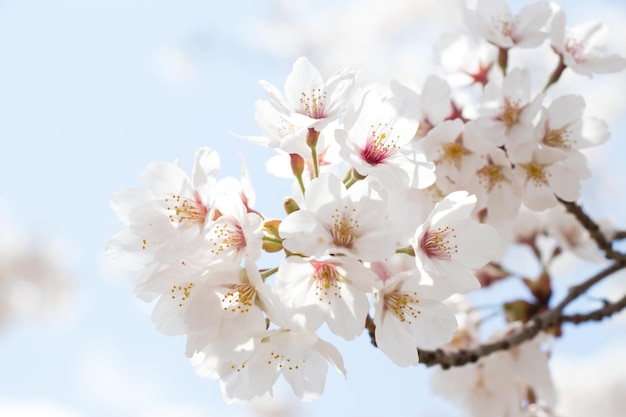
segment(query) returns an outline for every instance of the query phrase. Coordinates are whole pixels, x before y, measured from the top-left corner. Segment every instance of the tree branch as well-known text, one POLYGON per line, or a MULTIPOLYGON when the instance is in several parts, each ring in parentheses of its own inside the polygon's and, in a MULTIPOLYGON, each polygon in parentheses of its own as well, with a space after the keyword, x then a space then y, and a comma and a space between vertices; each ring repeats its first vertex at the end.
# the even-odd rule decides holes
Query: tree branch
POLYGON ((616 261, 623 262, 626 260, 626 256, 619 252, 613 250, 612 246, 612 242, 608 240, 601 231, 597 223, 594 221, 585 213, 580 205, 574 202, 569 202, 559 199, 569 213, 573 214, 584 228, 589 232, 592 238, 604 253, 607 259, 611 259, 616 261))
POLYGON ((604 307, 591 312, 579 314, 564 316, 561 317, 561 322, 566 322, 571 323, 578 324, 589 321, 599 321, 611 316, 616 313, 617 313, 626 308, 626 294, 621 299, 616 302, 612 303, 605 303, 604 307))
MULTIPOLYGON (((562 322, 575 322, 564 317, 577 317, 575 316, 563 316, 563 309, 594 285, 615 272, 626 267, 626 261, 622 262, 616 262, 602 270, 582 283, 571 287, 563 300, 556 306, 532 318, 518 330, 510 335, 494 342, 482 344, 475 348, 452 351, 440 349, 434 350, 426 350, 418 349, 419 362, 427 366, 440 365, 444 370, 453 366, 460 366, 477 361, 481 358, 495 352, 509 349, 533 338, 540 332, 556 326, 562 322)), ((593 312, 604 317, 623 309, 626 304, 626 300, 622 299, 614 306, 602 308, 607 310, 601 313, 593 312)), ((372 344, 376 347, 375 326, 372 318, 368 316, 366 320, 366 325, 372 344)), ((587 314, 579 316, 586 318, 587 314)))

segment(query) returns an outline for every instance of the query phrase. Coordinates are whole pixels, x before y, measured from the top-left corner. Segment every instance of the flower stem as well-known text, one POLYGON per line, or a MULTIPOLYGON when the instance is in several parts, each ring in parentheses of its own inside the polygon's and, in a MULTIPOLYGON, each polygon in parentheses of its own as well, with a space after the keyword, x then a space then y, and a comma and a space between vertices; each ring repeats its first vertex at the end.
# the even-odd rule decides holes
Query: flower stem
POLYGON ((548 81, 541 92, 545 93, 549 87, 557 82, 560 78, 563 72, 567 66, 565 64, 563 60, 563 56, 559 54, 559 62, 557 66, 551 75, 548 81))
POLYGON ((278 244, 282 244, 282 240, 283 239, 270 237, 266 235, 264 236, 263 236, 262 240, 266 242, 274 243, 278 244))
POLYGON ((502 70, 503 76, 506 76, 508 63, 508 48, 499 48, 498 55, 498 64, 501 70, 502 70))
POLYGON ((262 272, 261 275, 261 276, 264 282, 269 276, 270 276, 277 272, 279 268, 278 267, 274 267, 274 268, 269 269, 262 272))
POLYGON ((353 167, 346 176, 343 181, 344 185, 345 185, 346 189, 348 189, 358 181, 364 179, 365 177, 357 172, 353 167))
POLYGON ((396 253, 399 254, 401 253, 410 255, 411 256, 415 256, 415 252, 412 246, 408 246, 408 247, 396 249, 396 253))
POLYGON ((305 186, 303 182, 302 176, 304 169, 304 159, 298 154, 291 153, 290 156, 292 172, 296 178, 303 194, 305 193, 305 186))
POLYGON ((315 130, 314 128, 309 128, 307 136, 307 144, 311 150, 311 155, 313 167, 314 174, 314 178, 319 177, 319 163, 318 158, 317 151, 316 147, 320 132, 315 130))

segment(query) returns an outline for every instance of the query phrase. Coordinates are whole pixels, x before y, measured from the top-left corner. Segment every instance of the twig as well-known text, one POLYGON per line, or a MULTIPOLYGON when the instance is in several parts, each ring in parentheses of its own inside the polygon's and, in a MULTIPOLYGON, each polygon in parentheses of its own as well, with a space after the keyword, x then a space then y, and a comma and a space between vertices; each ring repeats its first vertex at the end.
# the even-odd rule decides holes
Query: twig
POLYGON ((584 228, 589 232, 592 238, 604 253, 607 259, 610 259, 622 262, 626 261, 626 256, 619 252, 613 250, 611 241, 607 240, 597 223, 590 218, 576 202, 569 202, 559 199, 569 213, 573 214, 584 228))
POLYGON ((613 235, 613 240, 619 240, 626 239, 626 231, 615 231, 613 235))
MULTIPOLYGON (((438 349, 433 351, 418 349, 419 361, 427 366, 439 365, 445 369, 454 366, 460 366, 477 361, 481 358, 495 352, 509 349, 533 338, 540 332, 555 326, 562 322, 564 317, 563 310, 568 305, 594 285, 615 272, 626 267, 626 262, 616 262, 583 282, 570 288, 565 298, 556 306, 532 318, 517 331, 495 342, 482 344, 475 348, 452 351, 438 349)), ((372 344, 376 346, 374 321, 368 316, 366 320, 366 325, 372 344)), ((626 306, 626 300, 621 300, 611 314, 618 311, 626 306)))
POLYGON ((561 316, 561 322, 566 322, 571 323, 578 324, 589 321, 599 321, 605 318, 609 317, 618 312, 626 308, 626 294, 621 299, 616 302, 612 303, 605 303, 604 307, 591 312, 585 313, 566 316, 561 316))

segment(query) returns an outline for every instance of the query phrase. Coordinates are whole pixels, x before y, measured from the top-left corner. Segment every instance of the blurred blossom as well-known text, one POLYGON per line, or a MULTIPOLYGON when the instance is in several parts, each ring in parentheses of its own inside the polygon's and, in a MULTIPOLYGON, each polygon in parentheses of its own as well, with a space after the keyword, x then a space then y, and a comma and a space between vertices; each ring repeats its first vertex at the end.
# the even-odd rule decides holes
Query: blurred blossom
POLYGON ((194 81, 199 72, 198 63, 196 58, 190 49, 174 45, 166 46, 155 52, 154 57, 154 68, 157 74, 166 81, 176 84, 186 84, 194 81))
POLYGON ((66 310, 71 291, 70 275, 64 257, 60 254, 57 246, 59 242, 54 242, 28 236, 24 233, 5 224, 0 224, 0 325, 6 324, 12 320, 30 316, 38 317, 46 320, 60 317, 66 310))

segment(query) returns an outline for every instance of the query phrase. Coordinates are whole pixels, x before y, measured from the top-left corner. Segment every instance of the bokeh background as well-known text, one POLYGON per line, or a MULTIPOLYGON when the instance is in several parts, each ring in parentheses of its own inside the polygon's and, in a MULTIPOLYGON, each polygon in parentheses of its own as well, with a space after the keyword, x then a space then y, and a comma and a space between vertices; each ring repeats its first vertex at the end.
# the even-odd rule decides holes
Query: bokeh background
MULTIPOLYGON (((124 227, 109 207, 110 198, 120 189, 140 186, 138 175, 152 160, 178 160, 189 173, 196 148, 208 146, 220 151, 223 175, 240 176, 240 154, 247 162, 257 194, 257 209, 270 216, 282 216, 281 200, 291 192, 291 182, 267 175, 264 162, 274 153, 228 134, 259 135, 254 118, 254 101, 266 98, 257 83, 262 78, 281 87, 296 57, 306 55, 326 76, 345 66, 361 70, 360 81, 386 83, 393 77, 419 88, 427 75, 437 71, 433 46, 442 32, 463 31, 456 0, 338 0, 245 0, 229 2, 202 0, 0 0, 0 251, 0 264, 18 256, 32 269, 20 273, 32 279, 18 288, 0 287, 10 307, 0 313, 0 417, 85 417, 316 416, 460 416, 462 412, 430 394, 427 368, 398 368, 370 345, 366 335, 350 343, 331 338, 344 355, 348 379, 330 371, 324 397, 301 405, 281 383, 276 387, 274 400, 261 400, 249 405, 224 405, 217 381, 198 378, 184 355, 184 339, 159 335, 150 320, 151 307, 135 299, 129 276, 109 266, 102 251, 108 238, 124 227), (46 285, 32 277, 47 276, 46 285)), ((567 328, 565 338, 557 344, 552 365, 564 416, 619 417, 626 408, 626 319, 623 313, 609 322, 567 328)), ((582 200, 589 212, 626 229, 623 158, 626 153, 626 77, 624 73, 587 78, 567 73, 552 93, 579 92, 587 99, 587 114, 605 119, 614 135, 606 145, 589 153, 595 177, 584 184, 582 200)), ((561 1, 571 26, 595 18, 610 26, 609 50, 626 55, 626 4, 620 0, 561 1)), ((521 53, 515 58, 547 73, 555 63, 547 45, 540 60, 521 53)), ((624 278, 618 276, 597 291, 621 296, 626 286, 624 278)), ((572 265, 562 262, 563 283, 578 279, 572 265)), ((506 295, 509 287, 492 289, 485 297, 506 295)), ((527 2, 510 2, 514 11, 527 2)))

